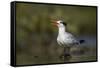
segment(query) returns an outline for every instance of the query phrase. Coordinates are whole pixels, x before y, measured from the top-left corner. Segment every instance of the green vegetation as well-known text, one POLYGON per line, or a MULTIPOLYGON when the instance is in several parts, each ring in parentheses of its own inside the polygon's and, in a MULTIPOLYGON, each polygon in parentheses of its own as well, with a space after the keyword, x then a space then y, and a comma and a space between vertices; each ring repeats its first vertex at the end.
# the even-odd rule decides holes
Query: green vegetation
MULTIPOLYGON (((96 36, 96 16, 97 9, 96 7, 76 6, 69 6, 53 5, 35 4, 21 3, 17 3, 16 6, 16 45, 17 43, 16 47, 17 61, 17 65, 30 64, 36 64, 53 63, 59 63, 63 62, 63 61, 59 59, 59 55, 63 52, 63 48, 59 46, 58 45, 56 41, 57 32, 57 28, 53 27, 51 24, 50 20, 53 19, 60 19, 65 21, 69 25, 65 28, 67 29, 74 34, 80 36, 84 35, 89 36, 87 35, 96 36)), ((83 61, 87 60, 91 61, 93 59, 89 56, 88 55, 88 59, 85 59, 82 55, 82 58, 80 55, 81 59, 82 60, 77 59, 77 61, 83 61), (83 60, 82 59, 83 57, 83 60)), ((73 61, 71 60, 73 63, 74 61, 73 59, 73 61)), ((97 57, 94 55, 93 55, 93 56, 97 57)), ((96 47, 95 45, 94 47, 96 47)))

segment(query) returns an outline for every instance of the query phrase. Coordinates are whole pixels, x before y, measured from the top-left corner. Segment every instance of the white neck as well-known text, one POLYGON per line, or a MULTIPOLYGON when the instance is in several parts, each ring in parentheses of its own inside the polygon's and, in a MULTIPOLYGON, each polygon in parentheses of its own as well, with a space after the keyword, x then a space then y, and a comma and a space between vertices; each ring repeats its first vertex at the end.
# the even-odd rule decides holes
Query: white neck
POLYGON ((65 32, 65 27, 61 27, 57 28, 59 29, 59 34, 64 34, 65 32))

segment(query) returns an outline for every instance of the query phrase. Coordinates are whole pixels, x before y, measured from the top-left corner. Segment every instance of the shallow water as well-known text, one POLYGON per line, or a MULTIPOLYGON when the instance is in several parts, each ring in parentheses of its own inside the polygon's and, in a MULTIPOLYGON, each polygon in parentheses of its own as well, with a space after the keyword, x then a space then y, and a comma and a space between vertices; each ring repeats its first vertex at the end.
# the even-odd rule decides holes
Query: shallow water
POLYGON ((44 35, 42 35, 42 37, 37 36, 39 37, 37 37, 36 35, 34 36, 29 40, 31 42, 25 45, 27 46, 22 47, 24 46, 20 47, 23 48, 19 51, 21 52, 17 52, 17 65, 33 64, 39 64, 54 63, 59 63, 70 62, 74 62, 89 61, 95 61, 97 56, 96 55, 96 37, 94 36, 83 36, 77 38, 79 39, 84 39, 85 41, 86 42, 80 45, 74 46, 71 48, 71 58, 70 58, 66 60, 62 60, 64 59, 60 58, 60 55, 64 53, 63 51, 63 47, 59 46, 56 41, 56 37, 52 37, 44 35), (37 38, 39 39, 36 39, 37 38))

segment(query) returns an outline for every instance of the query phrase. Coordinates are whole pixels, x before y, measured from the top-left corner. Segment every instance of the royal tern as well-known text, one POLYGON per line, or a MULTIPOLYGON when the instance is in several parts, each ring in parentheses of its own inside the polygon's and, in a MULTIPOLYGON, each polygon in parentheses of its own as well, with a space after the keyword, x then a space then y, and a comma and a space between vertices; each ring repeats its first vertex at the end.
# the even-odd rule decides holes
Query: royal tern
POLYGON ((70 51, 70 47, 73 45, 78 45, 84 42, 84 40, 77 40, 77 38, 71 33, 66 31, 65 28, 67 26, 67 22, 66 24, 65 22, 61 20, 57 20, 57 21, 52 20, 53 24, 54 25, 58 27, 58 31, 57 42, 60 46, 64 46, 64 55, 62 56, 66 57, 71 56, 70 51))

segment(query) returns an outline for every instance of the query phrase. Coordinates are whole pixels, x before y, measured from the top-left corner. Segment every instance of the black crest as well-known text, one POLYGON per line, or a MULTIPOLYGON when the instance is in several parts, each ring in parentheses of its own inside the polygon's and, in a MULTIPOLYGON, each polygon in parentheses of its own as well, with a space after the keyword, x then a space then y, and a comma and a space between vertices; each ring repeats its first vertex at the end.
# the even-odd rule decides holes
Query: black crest
POLYGON ((62 24, 66 26, 67 24, 65 22, 61 22, 62 24))

